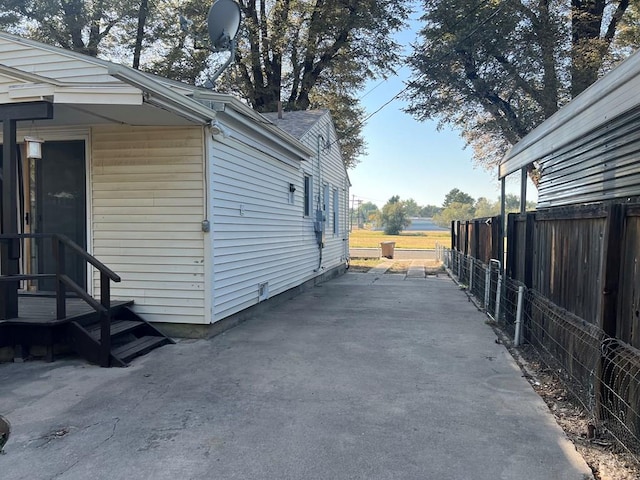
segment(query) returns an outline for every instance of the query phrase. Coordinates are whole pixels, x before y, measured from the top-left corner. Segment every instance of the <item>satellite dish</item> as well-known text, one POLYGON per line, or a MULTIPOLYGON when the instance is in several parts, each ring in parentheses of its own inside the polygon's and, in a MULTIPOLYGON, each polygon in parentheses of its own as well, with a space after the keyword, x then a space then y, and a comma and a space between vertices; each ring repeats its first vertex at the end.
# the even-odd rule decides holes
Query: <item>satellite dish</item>
POLYGON ((215 0, 210 8, 207 21, 209 37, 211 41, 212 49, 214 52, 234 50, 236 37, 240 26, 241 18, 241 13, 240 6, 233 0, 215 0))
POLYGON ((240 6, 233 0, 215 0, 210 8, 207 20, 208 32, 211 43, 210 51, 217 52, 230 51, 229 57, 225 63, 219 67, 209 80, 212 86, 216 80, 231 63, 234 60, 236 44, 235 39, 239 30, 241 19, 241 13, 240 6))

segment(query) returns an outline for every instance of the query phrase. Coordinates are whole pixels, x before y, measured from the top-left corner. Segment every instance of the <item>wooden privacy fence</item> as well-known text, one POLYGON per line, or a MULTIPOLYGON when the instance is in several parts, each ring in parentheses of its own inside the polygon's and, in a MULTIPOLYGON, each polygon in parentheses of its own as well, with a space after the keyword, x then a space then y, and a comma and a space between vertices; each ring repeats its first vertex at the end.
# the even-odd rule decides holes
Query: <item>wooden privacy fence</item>
POLYGON ((491 259, 498 259, 500 255, 499 244, 501 234, 500 225, 500 216, 496 216, 464 221, 453 221, 451 227, 451 248, 474 258, 484 263, 488 264, 491 259))
MULTIPOLYGON (((562 207, 519 214, 509 214, 507 218, 505 276, 524 284, 527 288, 534 289, 553 303, 601 329, 609 336, 623 341, 636 348, 640 348, 640 288, 636 288, 640 281, 640 204, 612 203, 583 206, 562 207)), ((451 225, 451 249, 487 264, 493 259, 501 260, 500 244, 501 240, 500 216, 463 221, 454 221, 451 225)))
POLYGON ((537 291, 546 298, 589 323, 598 326, 609 336, 623 341, 636 348, 640 348, 640 289, 636 288, 640 279, 640 204, 613 203, 604 205, 566 207, 519 214, 509 214, 507 226, 507 258, 506 275, 537 291))

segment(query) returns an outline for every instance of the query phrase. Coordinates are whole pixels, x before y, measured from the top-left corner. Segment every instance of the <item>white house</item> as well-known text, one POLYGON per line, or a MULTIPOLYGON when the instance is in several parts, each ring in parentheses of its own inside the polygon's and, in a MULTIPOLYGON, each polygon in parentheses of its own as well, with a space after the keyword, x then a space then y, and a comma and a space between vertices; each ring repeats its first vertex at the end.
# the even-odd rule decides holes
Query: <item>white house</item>
MULTIPOLYGON (((137 71, 129 68, 0 32, 0 106, 45 100, 53 105, 53 119, 18 122, 17 142, 29 136, 42 138, 42 160, 22 158, 24 194, 21 199, 22 232, 64 233, 121 276, 122 281, 112 286, 112 297, 134 300, 134 310, 146 320, 173 327, 184 323, 206 335, 207 327, 267 299, 304 284, 344 271, 348 258, 348 232, 347 221, 349 182, 328 111, 285 113, 283 119, 258 114, 236 98, 137 71), (305 132, 287 129, 287 118, 304 118, 305 132)), ((50 264, 47 248, 34 246, 21 261, 24 273, 32 273, 50 264)), ((98 274, 79 266, 72 274, 94 296, 101 296, 98 274)), ((36 286, 23 284, 24 288, 48 290, 46 281, 36 286)))

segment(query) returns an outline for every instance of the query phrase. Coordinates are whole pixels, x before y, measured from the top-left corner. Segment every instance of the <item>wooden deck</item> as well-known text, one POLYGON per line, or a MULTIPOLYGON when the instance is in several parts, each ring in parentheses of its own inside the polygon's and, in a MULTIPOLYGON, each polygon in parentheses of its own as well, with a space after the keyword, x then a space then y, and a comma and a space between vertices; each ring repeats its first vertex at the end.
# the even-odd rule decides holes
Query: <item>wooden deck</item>
MULTIPOLYGON (((59 325, 91 316, 96 315, 96 311, 84 301, 78 298, 66 298, 66 310, 67 316, 63 319, 57 319, 56 310, 56 298, 54 297, 31 295, 20 295, 18 302, 18 307, 19 317, 5 320, 0 320, 0 324, 25 325, 33 325, 52 326, 59 325)), ((133 301, 111 301, 111 307, 116 308, 133 304, 133 301)))
MULTIPOLYGON (((72 332, 87 325, 98 322, 99 314, 90 306, 80 298, 67 297, 66 302, 66 317, 62 319, 57 318, 56 297, 25 294, 18 297, 18 318, 0 320, 0 347, 14 347, 14 358, 25 358, 29 353, 31 346, 42 346, 46 348, 46 361, 53 361, 54 355, 54 346, 59 345, 70 345, 72 341, 72 332)), ((119 310, 133 304, 132 300, 128 301, 111 301, 112 315, 116 315, 119 310)))

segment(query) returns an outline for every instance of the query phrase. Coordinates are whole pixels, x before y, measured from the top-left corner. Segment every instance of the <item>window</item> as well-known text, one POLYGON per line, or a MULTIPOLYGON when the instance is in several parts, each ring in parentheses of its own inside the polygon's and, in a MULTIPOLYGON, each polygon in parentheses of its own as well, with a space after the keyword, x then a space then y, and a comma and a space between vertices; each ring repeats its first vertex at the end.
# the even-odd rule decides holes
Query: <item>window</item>
POLYGON ((308 175, 304 175, 304 216, 310 216, 312 209, 312 201, 313 189, 312 178, 308 175))
POLYGON ((333 233, 338 236, 339 233, 339 198, 338 189, 334 189, 333 192, 333 233))
POLYGON ((329 208, 330 196, 329 198, 330 192, 330 188, 328 184, 323 185, 323 212, 325 219, 325 221, 328 220, 329 208))

